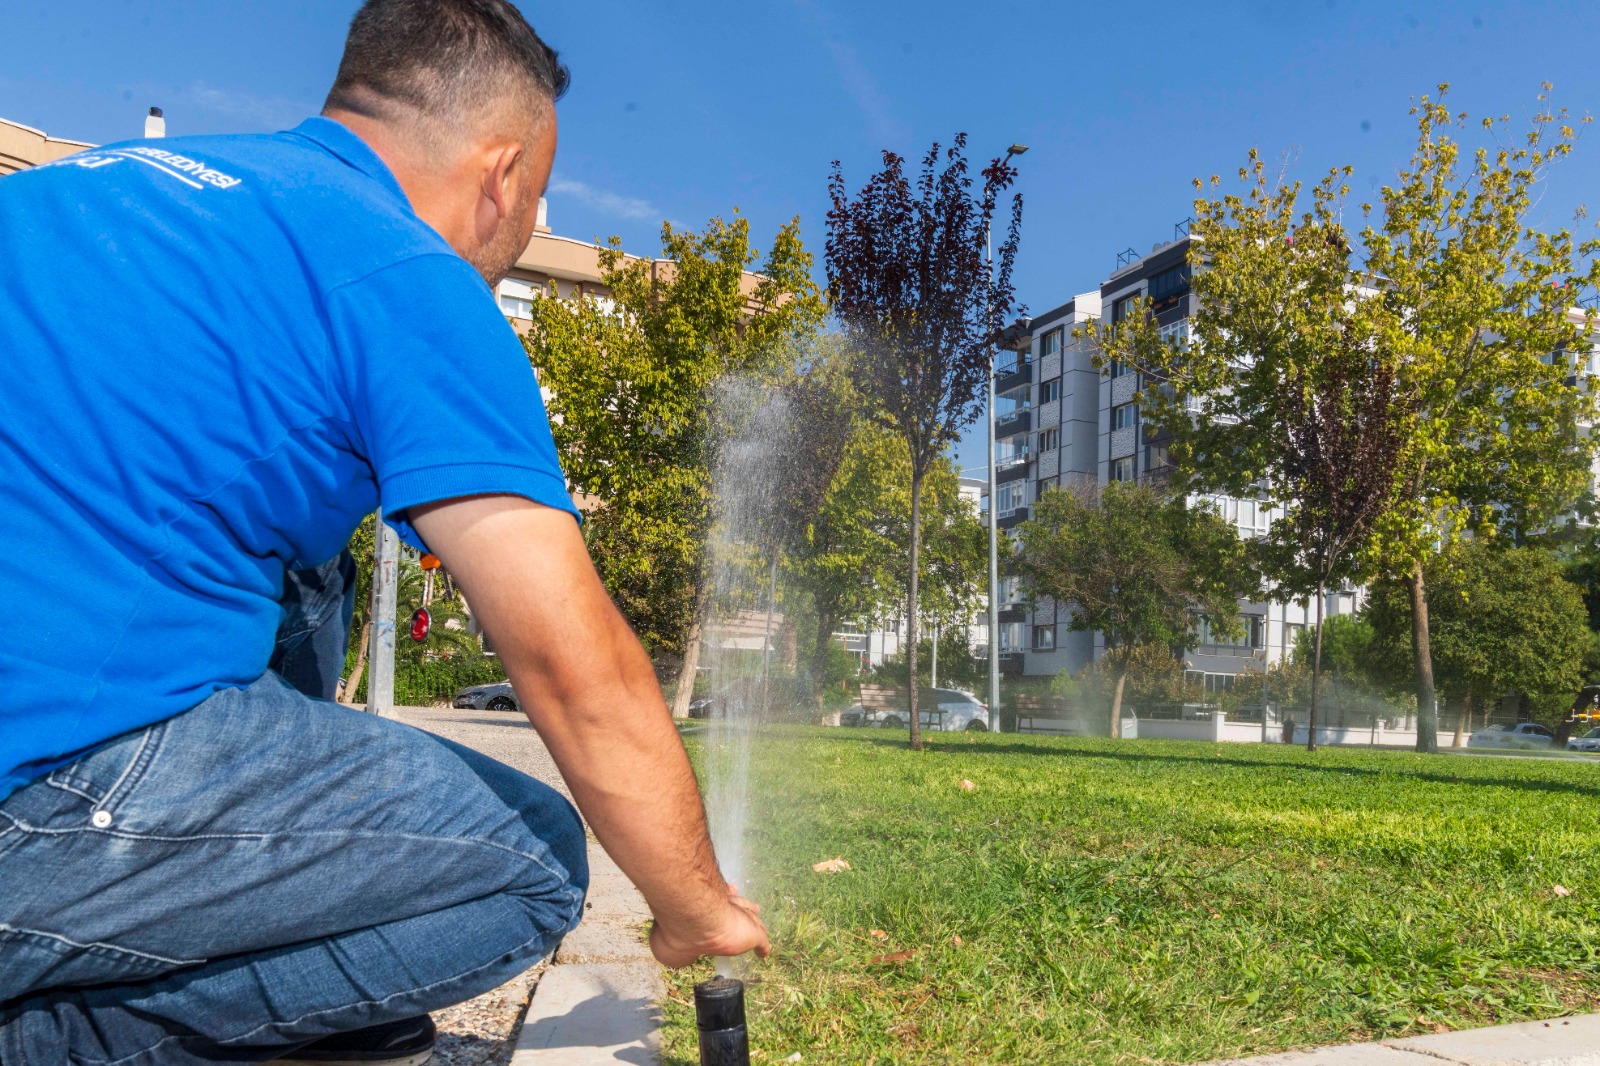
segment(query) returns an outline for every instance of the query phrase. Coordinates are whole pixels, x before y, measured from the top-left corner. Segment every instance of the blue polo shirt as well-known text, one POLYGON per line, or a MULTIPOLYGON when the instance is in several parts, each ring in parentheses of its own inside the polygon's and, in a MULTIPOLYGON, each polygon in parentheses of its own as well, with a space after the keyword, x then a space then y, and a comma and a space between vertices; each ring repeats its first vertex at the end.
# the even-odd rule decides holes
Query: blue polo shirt
POLYGON ((0 798, 85 749, 191 708, 221 688, 248 685, 264 672, 274 643, 284 573, 337 555, 363 516, 378 508, 418 547, 404 512, 426 502, 479 493, 511 493, 573 512, 530 363, 484 280, 414 213, 393 174, 365 143, 336 121, 314 117, 278 134, 145 140, 93 149, 0 180, 0 541, 8 635, 0 644, 0 798))

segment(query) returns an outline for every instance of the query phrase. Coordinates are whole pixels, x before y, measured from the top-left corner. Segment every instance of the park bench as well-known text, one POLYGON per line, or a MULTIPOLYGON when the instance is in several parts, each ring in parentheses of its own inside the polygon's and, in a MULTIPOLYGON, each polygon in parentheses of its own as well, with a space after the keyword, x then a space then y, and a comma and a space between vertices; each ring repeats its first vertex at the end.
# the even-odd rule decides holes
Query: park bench
POLYGON ((1016 728, 1019 733, 1043 733, 1076 736, 1091 735, 1086 719, 1080 708, 1066 698, 1049 694, 1028 693, 1011 696, 1010 702, 1015 714, 1016 728))
MULTIPOLYGON (((881 716, 895 715, 902 726, 909 721, 909 691, 898 687, 864 684, 860 686, 860 702, 865 720, 871 721, 874 715, 881 712, 881 716)), ((923 689, 918 692, 919 716, 924 729, 943 729, 943 713, 939 709, 932 689, 923 689)))

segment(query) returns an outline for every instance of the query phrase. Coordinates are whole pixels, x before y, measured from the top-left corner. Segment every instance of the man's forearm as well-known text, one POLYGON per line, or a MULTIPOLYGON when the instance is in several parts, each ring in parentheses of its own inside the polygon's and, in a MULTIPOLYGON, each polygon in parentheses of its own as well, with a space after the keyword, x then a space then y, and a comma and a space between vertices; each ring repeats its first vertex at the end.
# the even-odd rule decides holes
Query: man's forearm
POLYGON ((514 498, 484 497, 419 509, 412 521, 462 585, 501 656, 520 699, 560 769, 578 805, 603 846, 644 895, 658 921, 675 926, 683 940, 700 946, 703 924, 726 918, 728 895, 715 862, 695 779, 645 652, 600 585, 571 516, 514 498))

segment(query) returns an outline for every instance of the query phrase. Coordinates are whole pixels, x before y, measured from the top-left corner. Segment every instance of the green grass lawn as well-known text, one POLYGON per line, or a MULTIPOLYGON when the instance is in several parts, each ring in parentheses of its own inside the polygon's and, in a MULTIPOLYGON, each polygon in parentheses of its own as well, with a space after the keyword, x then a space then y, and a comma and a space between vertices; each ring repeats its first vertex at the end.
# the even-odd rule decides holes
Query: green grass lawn
MULTIPOLYGON (((794 729, 765 734, 755 746, 751 893, 763 904, 774 938, 775 956, 752 971, 750 1026, 755 1061, 778 1062, 799 1051, 805 1063, 1178 1063, 1600 1009, 1600 862, 1596 850, 1600 765, 1586 761, 1520 760, 1176 742, 936 734, 924 754, 908 752, 903 736, 856 730, 794 729), (814 874, 812 864, 841 855, 851 871, 814 874), (875 958, 907 950, 909 961, 874 963, 875 958)), ((674 975, 665 1028, 668 1063, 697 1062, 690 993, 704 968, 674 975)))

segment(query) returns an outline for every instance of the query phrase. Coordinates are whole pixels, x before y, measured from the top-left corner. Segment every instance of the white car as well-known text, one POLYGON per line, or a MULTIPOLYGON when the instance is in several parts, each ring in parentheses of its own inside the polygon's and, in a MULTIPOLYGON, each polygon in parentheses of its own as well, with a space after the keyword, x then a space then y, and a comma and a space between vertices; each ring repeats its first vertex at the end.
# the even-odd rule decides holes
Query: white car
MULTIPOLYGON (((919 716, 925 730, 962 731, 988 731, 988 715, 985 706, 969 693, 950 689, 933 689, 932 693, 937 700, 938 714, 930 708, 919 707, 919 716)), ((897 710, 879 710, 867 712, 858 704, 841 713, 841 725, 902 729, 908 725, 906 712, 897 710)))
POLYGON ((1532 722, 1518 722, 1499 725, 1473 732, 1468 738, 1467 746, 1473 748, 1516 749, 1522 750, 1547 749, 1551 747, 1555 735, 1547 728, 1532 722))
POLYGON ((1600 725, 1589 730, 1581 736, 1570 737, 1566 743, 1566 749, 1575 751, 1600 752, 1600 725))

